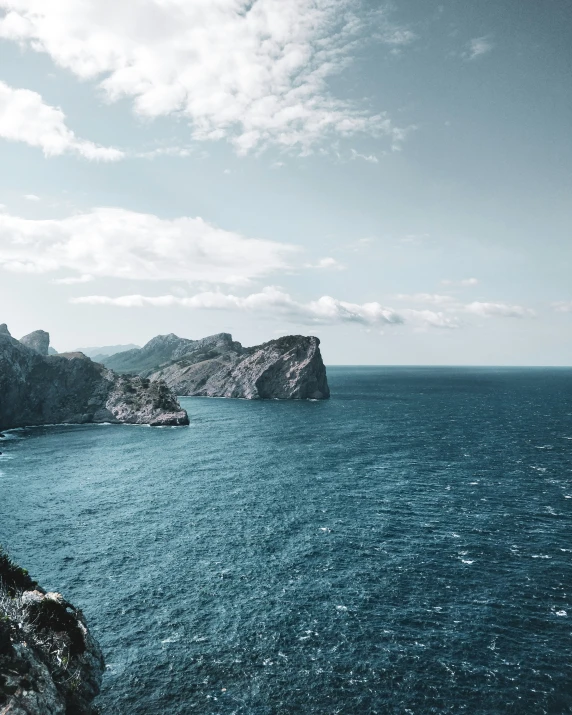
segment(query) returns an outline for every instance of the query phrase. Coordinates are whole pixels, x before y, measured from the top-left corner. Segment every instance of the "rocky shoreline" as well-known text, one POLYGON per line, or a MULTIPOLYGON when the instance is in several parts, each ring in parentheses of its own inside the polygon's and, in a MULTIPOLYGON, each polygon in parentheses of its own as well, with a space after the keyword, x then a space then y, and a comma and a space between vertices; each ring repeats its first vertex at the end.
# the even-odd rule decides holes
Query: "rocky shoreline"
POLYGON ((10 336, 7 326, 3 323, 0 327, 0 430, 18 427, 53 424, 118 423, 145 424, 153 426, 176 426, 189 424, 188 414, 181 407, 176 397, 164 382, 117 374, 79 353, 49 354, 49 334, 42 331, 36 331, 19 341, 10 336))
POLYGON ((4 552, 0 549, 0 715, 97 715, 92 702, 99 692, 104 669, 104 659, 100 648, 90 632, 82 612, 64 599, 59 593, 45 591, 29 575, 27 571, 14 564, 4 552))

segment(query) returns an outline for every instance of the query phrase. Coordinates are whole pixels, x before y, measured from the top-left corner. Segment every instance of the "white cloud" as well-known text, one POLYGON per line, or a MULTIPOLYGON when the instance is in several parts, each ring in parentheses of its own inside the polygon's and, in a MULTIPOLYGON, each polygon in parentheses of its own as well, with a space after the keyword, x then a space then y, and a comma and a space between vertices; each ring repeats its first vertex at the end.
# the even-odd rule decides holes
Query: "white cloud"
POLYGON ((35 202, 40 201, 40 197, 34 194, 28 194, 24 195, 24 197, 26 200, 35 202))
POLYGON ((150 150, 134 154, 135 158, 150 159, 154 159, 161 156, 187 157, 191 155, 192 149, 185 147, 172 146, 170 147, 160 147, 150 150))
POLYGON ((395 297, 396 300, 419 303, 426 304, 448 306, 455 302, 451 296, 439 294, 419 293, 414 294, 397 294, 395 297))
POLYGON ((441 280, 441 285, 452 286, 469 287, 478 285, 479 282, 477 278, 472 277, 467 279, 457 280, 458 281, 446 279, 441 280))
POLYGON ((315 264, 311 264, 309 263, 305 264, 305 268, 331 269, 338 270, 345 270, 346 267, 338 261, 332 257, 326 257, 321 259, 315 264))
POLYGON ((466 51, 463 56, 467 59, 473 60, 492 51, 494 45, 488 36, 485 36, 471 39, 469 43, 466 51))
POLYGON ((429 327, 451 329, 459 328, 461 325, 458 319, 454 316, 448 315, 440 311, 436 312, 429 310, 419 310, 405 309, 400 312, 406 321, 419 329, 425 329, 429 327))
POLYGON ((19 272, 46 273, 62 270, 74 271, 81 275, 104 276, 127 279, 184 281, 199 281, 209 283, 241 284, 251 279, 285 267, 288 259, 298 250, 293 246, 265 240, 248 238, 236 233, 219 228, 199 218, 184 217, 170 220, 117 208, 96 208, 90 212, 55 220, 31 220, 0 213, 0 268, 19 272))
POLYGON ((81 284, 90 282, 94 280, 93 276, 89 274, 85 274, 75 277, 75 276, 56 279, 52 281, 55 284, 66 285, 70 285, 81 284))
MULTIPOLYGON (((348 136, 363 132, 376 136, 387 135, 397 147, 406 135, 383 113, 372 113, 331 94, 326 81, 347 68, 365 35, 374 33, 375 14, 364 11, 360 0, 161 0, 132 0, 118 4, 113 0, 0 0, 0 8, 7 12, 0 20, 0 36, 51 56, 54 62, 82 79, 96 80, 110 101, 125 97, 132 99, 135 112, 147 118, 173 114, 189 118, 194 139, 230 139, 240 154, 272 144, 308 153, 312 145, 329 136, 348 136)), ((382 40, 395 47, 410 43, 414 36, 407 28, 390 28, 381 14, 382 40)))
POLYGON ((572 312, 572 301, 560 301, 552 304, 552 307, 558 312, 572 312))
MULTIPOLYGON (((526 318, 534 316, 534 312, 527 308, 496 303, 472 303, 468 305, 454 304, 450 306, 444 301, 443 310, 416 309, 408 308, 396 310, 376 302, 359 304, 339 300, 330 296, 323 296, 317 300, 305 303, 297 301, 280 288, 269 286, 256 293, 245 296, 239 296, 218 291, 206 291, 190 296, 168 294, 159 296, 127 295, 116 297, 95 295, 72 298, 71 302, 77 304, 112 306, 127 308, 158 307, 182 307, 190 309, 225 310, 236 310, 274 318, 278 317, 300 325, 353 323, 368 327, 406 324, 416 330, 425 330, 429 328, 448 329, 460 328, 464 323, 458 314, 469 313, 482 317, 526 318)), ((417 294, 425 298, 429 294, 417 294)))
MULTIPOLYGON (((10 141, 23 142, 31 146, 40 148, 46 157, 56 156, 71 152, 92 161, 116 161, 124 156, 122 152, 113 148, 99 146, 92 142, 78 138, 66 125, 65 116, 61 109, 46 104, 39 93, 25 89, 15 89, 0 80, 0 137, 10 141)), ((0 20, 0 28, 6 18, 0 20)), ((4 5, 0 0, 0 8, 4 5)))
POLYGON ((475 301, 463 307, 465 311, 481 317, 497 317, 520 318, 531 317, 535 315, 534 311, 525 307, 517 305, 509 305, 502 303, 479 302, 475 301))
POLYGON ((417 39, 417 35, 409 29, 401 27, 393 27, 389 26, 381 33, 376 35, 376 38, 380 40, 383 43, 391 46, 395 48, 399 48, 410 44, 417 39))
POLYGON ((357 152, 355 149, 351 149, 352 158, 353 160, 357 159, 361 159, 369 163, 374 163, 376 164, 380 162, 377 156, 372 154, 368 155, 357 152))
POLYGON ((428 311, 405 310, 400 313, 377 302, 358 304, 339 300, 329 296, 323 296, 317 300, 306 303, 296 301, 290 295, 275 287, 270 286, 257 293, 242 297, 217 291, 200 293, 190 297, 170 295, 157 296, 127 295, 114 298, 106 296, 95 295, 73 298, 70 302, 78 304, 114 306, 128 308, 136 308, 148 306, 161 307, 177 306, 193 309, 239 310, 274 317, 278 316, 291 322, 311 325, 351 323, 368 326, 397 325, 410 322, 414 327, 427 327, 448 328, 457 327, 456 321, 442 314, 428 311))

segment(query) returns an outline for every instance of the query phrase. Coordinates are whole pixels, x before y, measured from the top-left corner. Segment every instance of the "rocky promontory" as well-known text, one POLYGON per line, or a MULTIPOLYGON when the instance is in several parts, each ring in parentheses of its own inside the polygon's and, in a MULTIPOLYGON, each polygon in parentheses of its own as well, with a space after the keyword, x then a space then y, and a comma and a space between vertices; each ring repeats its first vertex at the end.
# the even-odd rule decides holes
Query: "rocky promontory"
POLYGON ((245 348, 228 333, 221 333, 199 340, 184 339, 172 334, 155 337, 142 348, 123 352, 105 359, 104 364, 120 373, 135 373, 152 381, 163 380, 177 395, 261 399, 327 399, 330 395, 325 368, 319 348, 320 340, 312 336, 285 336, 254 347, 245 348))
POLYGON ((90 633, 82 613, 56 592, 47 593, 22 569, 17 566, 0 549, 0 714, 5 715, 96 715, 91 703, 99 692, 104 668, 103 653, 90 633))
POLYGON ((79 353, 48 354, 50 336, 42 331, 36 331, 20 341, 12 337, 3 323, 0 327, 0 430, 26 426, 61 423, 122 423, 147 424, 155 426, 188 424, 188 417, 167 385, 161 381, 151 381, 145 378, 119 375, 79 353))

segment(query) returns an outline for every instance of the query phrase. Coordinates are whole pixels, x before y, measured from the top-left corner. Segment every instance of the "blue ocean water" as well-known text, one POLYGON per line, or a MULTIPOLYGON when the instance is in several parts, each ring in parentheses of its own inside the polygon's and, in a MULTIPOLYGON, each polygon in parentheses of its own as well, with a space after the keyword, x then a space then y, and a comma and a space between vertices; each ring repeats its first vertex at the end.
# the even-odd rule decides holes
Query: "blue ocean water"
POLYGON ((154 429, 129 426, 50 427, 22 430, 3 440, 0 467, 0 542, 48 588, 58 590, 84 610, 109 663, 100 702, 103 715, 164 714, 408 714, 449 713, 534 715, 572 713, 572 369, 329 368, 330 402, 297 402, 182 399, 192 421, 189 428, 154 429))

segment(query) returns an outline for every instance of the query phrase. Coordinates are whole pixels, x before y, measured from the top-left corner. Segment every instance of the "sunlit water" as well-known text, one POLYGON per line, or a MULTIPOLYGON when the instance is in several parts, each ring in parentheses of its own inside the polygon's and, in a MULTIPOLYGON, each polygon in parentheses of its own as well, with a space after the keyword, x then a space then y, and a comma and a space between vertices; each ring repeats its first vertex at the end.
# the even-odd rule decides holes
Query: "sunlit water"
POLYGON ((50 427, 13 432, 0 445, 0 541, 46 588, 58 590, 84 610, 109 664, 99 704, 104 715, 199 713, 205 715, 456 713, 525 715, 572 712, 572 370, 329 368, 332 399, 327 402, 296 402, 183 399, 192 421, 189 428, 154 429, 129 426, 50 427))

